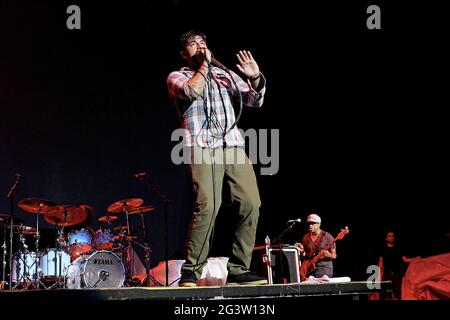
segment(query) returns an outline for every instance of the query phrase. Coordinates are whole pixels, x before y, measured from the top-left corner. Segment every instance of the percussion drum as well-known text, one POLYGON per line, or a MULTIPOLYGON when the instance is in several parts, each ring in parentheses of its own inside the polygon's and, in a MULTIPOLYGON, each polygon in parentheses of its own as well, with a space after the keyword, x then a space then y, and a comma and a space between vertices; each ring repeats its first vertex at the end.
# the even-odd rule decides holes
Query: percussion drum
POLYGON ((76 259, 69 267, 67 275, 66 285, 68 289, 95 288, 119 288, 123 286, 125 279, 125 268, 120 258, 111 251, 96 251, 90 255, 83 255, 76 259))
POLYGON ((53 249, 48 249, 41 253, 40 264, 41 274, 44 279, 50 280, 60 278, 66 276, 67 270, 71 263, 71 257, 69 253, 65 251, 53 249))
POLYGON ((12 282, 18 284, 24 283, 36 280, 36 252, 30 252, 26 254, 23 253, 17 254, 13 256, 12 273, 12 282))
POLYGON ((93 237, 93 242, 92 240, 93 245, 96 250, 112 250, 114 240, 113 235, 111 231, 107 229, 102 229, 104 230, 97 230, 93 237))
POLYGON ((83 229, 78 230, 68 234, 68 239, 69 251, 73 254, 80 255, 89 253, 92 249, 92 239, 91 235, 88 230, 87 230, 83 228, 83 229))

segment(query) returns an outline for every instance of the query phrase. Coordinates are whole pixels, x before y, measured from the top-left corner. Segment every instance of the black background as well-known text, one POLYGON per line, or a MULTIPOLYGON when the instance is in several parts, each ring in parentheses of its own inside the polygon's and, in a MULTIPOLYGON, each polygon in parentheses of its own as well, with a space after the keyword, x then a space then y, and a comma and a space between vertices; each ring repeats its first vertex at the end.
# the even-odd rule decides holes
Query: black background
MULTIPOLYGON (((286 226, 286 220, 305 217, 314 210, 322 217, 324 229, 335 235, 346 225, 351 231, 339 244, 335 275, 364 279, 366 267, 375 262, 376 247, 383 243, 385 230, 392 228, 409 256, 438 254, 448 251, 447 146, 447 128, 443 110, 446 105, 448 54, 442 9, 438 5, 377 1, 382 10, 382 30, 367 30, 366 25, 368 2, 320 1, 301 3, 288 2, 230 1, 215 4, 204 1, 140 1, 125 2, 91 1, 1 2, 0 103, 2 112, 0 131, 0 191, 7 193, 17 171, 26 176, 15 192, 15 215, 33 226, 35 217, 17 208, 16 201, 31 197, 47 198, 60 204, 88 204, 94 208, 93 227, 98 228, 97 220, 111 203, 128 197, 138 197, 157 207, 156 211, 145 216, 152 247, 152 267, 164 259, 164 210, 160 199, 145 184, 131 179, 134 172, 148 171, 151 183, 161 189, 174 204, 169 210, 169 257, 178 257, 183 248, 192 205, 190 187, 184 167, 171 164, 170 152, 175 143, 169 139, 180 122, 167 94, 166 76, 184 65, 179 56, 178 36, 188 29, 198 29, 207 34, 209 47, 220 61, 236 71, 234 53, 242 49, 251 50, 267 79, 267 93, 263 108, 256 110, 245 110, 239 124, 241 128, 280 129, 280 170, 275 176, 261 176, 255 164, 262 201, 256 245, 263 244, 265 235, 275 238, 286 226), (68 30, 66 8, 73 3, 81 7, 81 30, 68 30)), ((223 253, 225 249, 218 246, 226 236, 230 219, 223 215, 217 219, 215 253, 223 253)), ((285 240, 290 241, 306 232, 301 223, 285 240)), ((0 212, 10 213, 8 198, 0 197, 0 212)))

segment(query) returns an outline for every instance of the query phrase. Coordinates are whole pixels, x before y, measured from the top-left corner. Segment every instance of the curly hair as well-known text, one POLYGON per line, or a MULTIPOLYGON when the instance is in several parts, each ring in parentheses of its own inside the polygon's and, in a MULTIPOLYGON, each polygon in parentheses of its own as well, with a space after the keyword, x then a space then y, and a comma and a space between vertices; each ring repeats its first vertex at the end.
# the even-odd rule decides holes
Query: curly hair
POLYGON ((199 31, 194 30, 190 30, 182 34, 179 39, 179 43, 181 47, 182 50, 184 50, 189 41, 196 36, 198 36, 202 37, 205 42, 206 42, 207 39, 205 34, 199 31))

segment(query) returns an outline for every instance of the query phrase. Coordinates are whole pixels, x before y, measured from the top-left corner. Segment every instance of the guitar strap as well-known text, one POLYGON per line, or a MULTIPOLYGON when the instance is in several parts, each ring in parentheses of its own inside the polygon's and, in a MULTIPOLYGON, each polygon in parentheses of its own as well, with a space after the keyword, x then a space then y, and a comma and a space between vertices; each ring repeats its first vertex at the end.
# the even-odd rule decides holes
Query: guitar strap
POLYGON ((315 255, 319 253, 322 248, 321 247, 322 240, 325 234, 325 231, 322 230, 318 238, 317 238, 314 242, 310 236, 310 238, 311 244, 312 242, 313 248, 314 250, 311 251, 311 255, 309 257, 311 258, 315 256, 315 255))

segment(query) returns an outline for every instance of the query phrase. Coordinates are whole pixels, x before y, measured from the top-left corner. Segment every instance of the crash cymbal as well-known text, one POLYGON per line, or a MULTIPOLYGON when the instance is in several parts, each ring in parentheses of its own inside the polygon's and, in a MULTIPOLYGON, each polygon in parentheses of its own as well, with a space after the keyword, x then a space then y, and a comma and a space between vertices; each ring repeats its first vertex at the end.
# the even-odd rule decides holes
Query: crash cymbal
POLYGON ((44 216, 45 220, 49 223, 54 225, 63 226, 70 226, 77 225, 83 223, 86 219, 88 215, 88 210, 79 206, 62 205, 58 205, 52 209, 47 212, 44 216))
POLYGON ((126 199, 118 201, 112 204, 108 207, 108 212, 115 213, 130 211, 138 207, 144 202, 143 199, 137 198, 129 198, 131 199, 126 199))
POLYGON ((98 221, 103 222, 111 222, 117 220, 118 218, 117 216, 109 215, 105 215, 107 216, 102 216, 98 218, 98 221))
POLYGON ((22 200, 18 202, 18 206, 23 210, 30 213, 39 213, 43 214, 47 212, 52 208, 54 208, 57 204, 51 201, 45 199, 35 198, 28 198, 22 200))
POLYGON ((128 212, 130 214, 140 214, 148 212, 151 212, 155 210, 156 208, 152 206, 146 206, 142 207, 138 207, 128 212))

